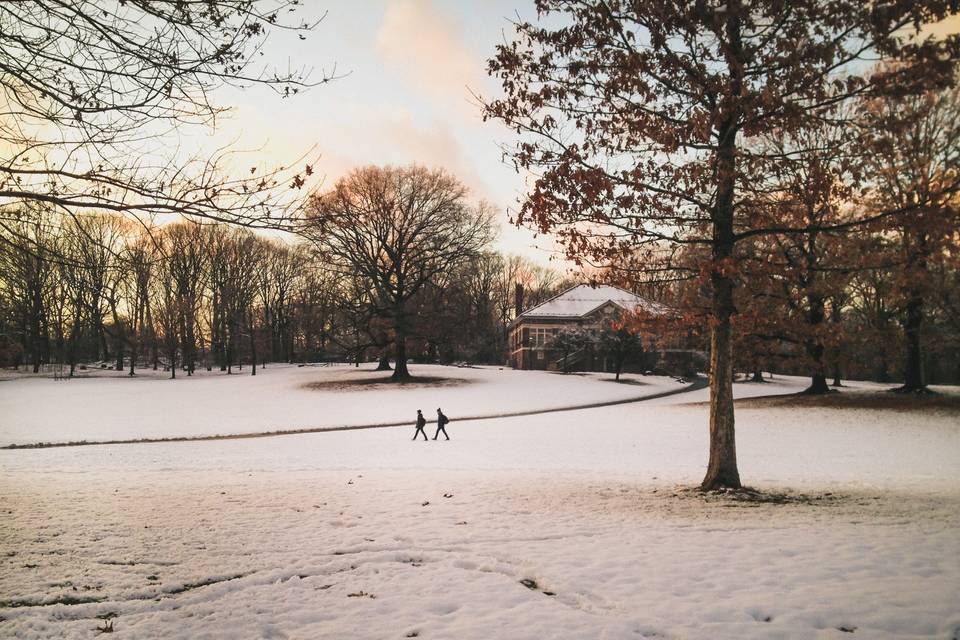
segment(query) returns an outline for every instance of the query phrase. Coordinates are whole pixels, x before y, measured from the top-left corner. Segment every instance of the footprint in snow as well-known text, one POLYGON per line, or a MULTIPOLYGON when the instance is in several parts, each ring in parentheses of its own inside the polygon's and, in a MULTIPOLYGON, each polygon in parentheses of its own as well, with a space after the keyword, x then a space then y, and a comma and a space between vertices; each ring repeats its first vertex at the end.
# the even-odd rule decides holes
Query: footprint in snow
POLYGON ((762 622, 767 623, 772 622, 773 618, 769 614, 764 613, 757 609, 748 610, 749 615, 757 622, 762 622))
POLYGON ((556 596, 555 592, 547 590, 541 590, 539 585, 535 580, 528 578, 524 578, 519 581, 521 584, 531 590, 539 590, 545 595, 552 597, 556 596))

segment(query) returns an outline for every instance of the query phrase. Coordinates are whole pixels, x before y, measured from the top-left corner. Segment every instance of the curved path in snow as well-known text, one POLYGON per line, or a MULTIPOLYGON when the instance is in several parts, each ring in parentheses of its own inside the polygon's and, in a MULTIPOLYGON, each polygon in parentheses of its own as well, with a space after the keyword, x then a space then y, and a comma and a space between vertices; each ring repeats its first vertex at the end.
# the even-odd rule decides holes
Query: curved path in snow
MULTIPOLYGON (((142 444, 168 442, 187 442, 244 439, 327 432, 381 428, 408 427, 412 424, 408 419, 397 422, 385 422, 360 425, 345 425, 243 433, 130 439, 86 440, 67 442, 43 442, 0 446, 0 450, 31 449, 126 444, 142 444)), ((474 421, 572 411, 635 403, 686 393, 702 389, 708 386, 708 378, 698 376, 692 383, 681 388, 628 398, 575 405, 470 416, 457 416, 457 422, 474 421)), ((428 425, 437 421, 429 420, 428 425)))

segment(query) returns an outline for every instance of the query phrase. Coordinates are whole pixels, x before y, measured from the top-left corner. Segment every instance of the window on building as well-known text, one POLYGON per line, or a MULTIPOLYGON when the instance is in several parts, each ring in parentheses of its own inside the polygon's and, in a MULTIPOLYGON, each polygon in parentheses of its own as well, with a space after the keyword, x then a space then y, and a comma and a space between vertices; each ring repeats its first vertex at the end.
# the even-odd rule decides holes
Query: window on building
POLYGON ((531 346, 543 346, 547 345, 551 338, 556 333, 556 329, 535 328, 531 330, 531 346))

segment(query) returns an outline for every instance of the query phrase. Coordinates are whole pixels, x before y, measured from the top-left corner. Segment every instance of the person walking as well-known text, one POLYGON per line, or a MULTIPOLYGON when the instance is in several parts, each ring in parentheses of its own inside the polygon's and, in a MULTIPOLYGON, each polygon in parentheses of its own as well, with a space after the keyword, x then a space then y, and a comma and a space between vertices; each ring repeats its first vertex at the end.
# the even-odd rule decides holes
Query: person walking
POLYGON ((437 410, 437 417, 438 415, 437 423, 438 425, 436 433, 433 440, 437 440, 438 436, 442 431, 447 441, 450 439, 445 429, 445 425, 450 421, 445 414, 444 415, 439 407, 437 410))
POLYGON ((415 434, 412 440, 416 440, 419 434, 423 434, 424 440, 429 440, 424 430, 426 422, 425 418, 422 414, 421 410, 417 409, 416 429, 415 434))

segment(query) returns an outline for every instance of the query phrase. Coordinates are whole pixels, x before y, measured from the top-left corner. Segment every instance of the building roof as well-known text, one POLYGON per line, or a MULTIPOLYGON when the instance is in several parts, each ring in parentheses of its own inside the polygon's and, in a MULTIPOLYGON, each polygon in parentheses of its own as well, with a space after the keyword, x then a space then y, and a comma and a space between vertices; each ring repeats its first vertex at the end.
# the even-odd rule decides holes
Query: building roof
POLYGON ((515 321, 528 318, 578 318, 586 316, 610 301, 626 311, 642 310, 654 313, 665 313, 663 306, 621 288, 609 285, 594 286, 583 284, 573 287, 518 315, 515 321))

